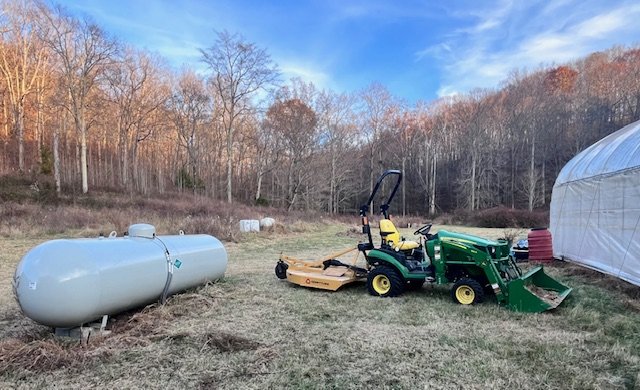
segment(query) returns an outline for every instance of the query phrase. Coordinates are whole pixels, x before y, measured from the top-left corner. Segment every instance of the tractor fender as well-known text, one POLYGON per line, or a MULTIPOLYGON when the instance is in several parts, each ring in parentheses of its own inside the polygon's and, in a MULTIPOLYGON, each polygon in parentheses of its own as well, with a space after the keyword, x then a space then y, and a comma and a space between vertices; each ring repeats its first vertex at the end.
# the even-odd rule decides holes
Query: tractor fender
POLYGON ((391 255, 378 250, 370 250, 366 257, 367 263, 372 266, 379 266, 384 265, 392 268, 396 270, 405 280, 418 279, 424 279, 424 277, 419 275, 414 275, 410 274, 408 269, 404 266, 396 259, 391 255))

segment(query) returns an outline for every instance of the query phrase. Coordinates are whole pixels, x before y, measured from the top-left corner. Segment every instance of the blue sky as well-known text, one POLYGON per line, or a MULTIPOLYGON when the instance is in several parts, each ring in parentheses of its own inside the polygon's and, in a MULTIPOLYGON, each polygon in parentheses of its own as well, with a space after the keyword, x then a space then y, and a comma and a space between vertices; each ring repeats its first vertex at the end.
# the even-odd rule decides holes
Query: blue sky
POLYGON ((215 29, 241 33, 248 40, 267 50, 281 69, 284 79, 299 77, 320 87, 342 92, 359 91, 375 81, 384 84, 393 94, 410 102, 435 99, 440 96, 467 92, 475 88, 496 88, 515 69, 535 69, 542 65, 560 64, 615 45, 625 46, 640 44, 640 2, 623 0, 600 1, 580 0, 533 1, 439 1, 325 0, 321 1, 175 0, 66 0, 58 2, 75 14, 90 16, 109 33, 128 43, 160 54, 178 70, 183 64, 202 70, 198 49, 213 45, 215 29))

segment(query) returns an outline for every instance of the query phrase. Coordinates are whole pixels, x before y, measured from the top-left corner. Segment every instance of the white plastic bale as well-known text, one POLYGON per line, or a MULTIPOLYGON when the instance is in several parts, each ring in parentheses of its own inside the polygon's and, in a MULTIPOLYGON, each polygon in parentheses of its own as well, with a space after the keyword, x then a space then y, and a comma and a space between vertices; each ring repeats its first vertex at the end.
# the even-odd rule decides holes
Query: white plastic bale
POLYGON ((240 220, 239 223, 239 228, 241 232, 259 232, 260 230, 260 224, 258 220, 240 220))
POLYGON ((267 217, 260 219, 260 227, 263 228, 269 228, 275 225, 275 219, 273 218, 267 217))

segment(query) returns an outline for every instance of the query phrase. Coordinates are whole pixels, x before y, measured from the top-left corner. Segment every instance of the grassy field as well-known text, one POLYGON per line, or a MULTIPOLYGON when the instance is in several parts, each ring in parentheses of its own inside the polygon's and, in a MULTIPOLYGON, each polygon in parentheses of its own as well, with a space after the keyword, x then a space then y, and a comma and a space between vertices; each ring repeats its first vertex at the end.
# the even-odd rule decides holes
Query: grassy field
MULTIPOLYGON (((444 388, 632 389, 640 386, 640 289, 608 277, 563 263, 547 268, 547 272, 574 288, 572 295, 555 311, 539 314, 518 314, 497 306, 493 300, 469 308, 452 303, 447 287, 424 285, 421 291, 407 293, 399 298, 385 299, 369 296, 364 285, 353 285, 334 293, 302 288, 277 279, 272 271, 280 252, 310 259, 353 244, 360 236, 350 233, 347 225, 320 225, 300 234, 244 236, 239 242, 226 244, 230 258, 225 280, 174 296, 162 308, 155 305, 116 317, 112 323, 113 335, 85 346, 52 338, 48 329, 22 317, 12 296, 10 281, 17 262, 28 249, 50 237, 0 239, 0 250, 3 266, 0 270, 0 388, 82 388, 102 386, 113 388, 444 388)), ((449 228, 495 238, 503 235, 503 229, 449 228)))

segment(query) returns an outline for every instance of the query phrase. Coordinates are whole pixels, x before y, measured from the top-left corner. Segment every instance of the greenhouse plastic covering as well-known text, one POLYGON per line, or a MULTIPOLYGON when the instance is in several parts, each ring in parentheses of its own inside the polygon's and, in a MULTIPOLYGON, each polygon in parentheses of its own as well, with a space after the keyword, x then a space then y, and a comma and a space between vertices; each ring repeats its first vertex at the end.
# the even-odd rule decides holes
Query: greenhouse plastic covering
POLYGON ((567 163, 560 173, 553 188, 550 215, 550 227, 553 237, 553 249, 555 257, 569 260, 623 279, 640 286, 640 121, 631 124, 597 142, 580 153, 567 163))

